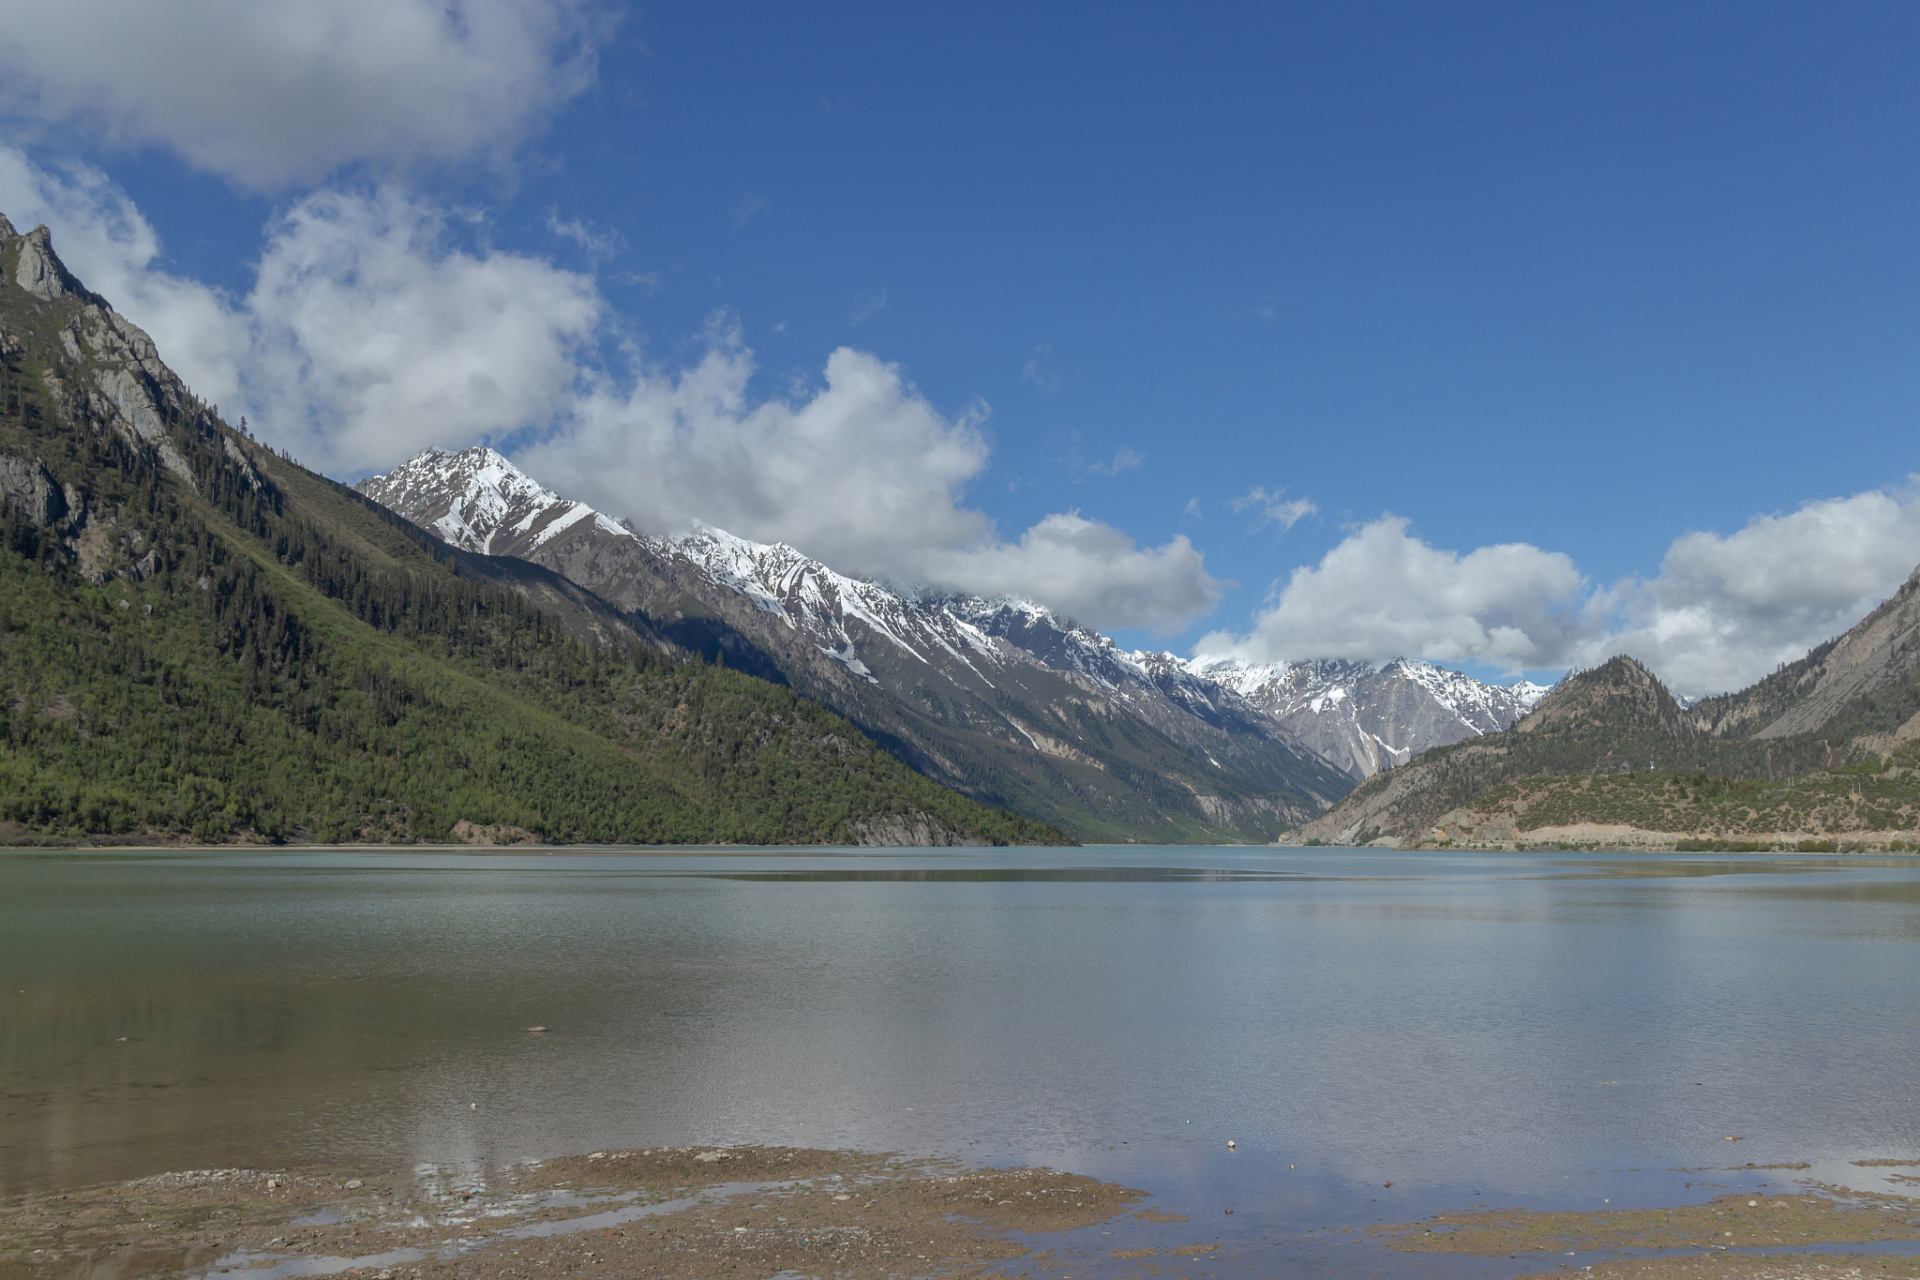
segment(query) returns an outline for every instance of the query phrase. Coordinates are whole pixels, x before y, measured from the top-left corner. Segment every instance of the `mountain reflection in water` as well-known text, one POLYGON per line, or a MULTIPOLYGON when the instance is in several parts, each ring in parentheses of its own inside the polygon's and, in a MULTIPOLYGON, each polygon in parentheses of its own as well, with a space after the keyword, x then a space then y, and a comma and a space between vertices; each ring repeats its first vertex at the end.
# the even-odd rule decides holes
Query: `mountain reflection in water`
POLYGON ((1920 1048, 1920 859, 1108 847, 1079 850, 664 849, 45 851, 0 854, 0 1196, 170 1170, 229 1166, 405 1169, 617 1148, 760 1142, 1050 1165, 1153 1190, 1165 1209, 1237 1224, 1368 1224, 1487 1201, 1547 1207, 1697 1194, 1686 1183, 1782 1178, 1728 1166, 1920 1156, 1912 1067, 1920 1048))

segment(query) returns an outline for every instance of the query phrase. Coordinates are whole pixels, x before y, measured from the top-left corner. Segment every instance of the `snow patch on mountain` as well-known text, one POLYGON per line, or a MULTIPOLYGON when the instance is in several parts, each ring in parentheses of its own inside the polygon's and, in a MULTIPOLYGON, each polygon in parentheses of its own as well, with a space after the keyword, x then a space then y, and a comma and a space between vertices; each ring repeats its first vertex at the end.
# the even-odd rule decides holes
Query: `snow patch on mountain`
POLYGON ((1511 725, 1548 691, 1524 681, 1501 688, 1414 658, 1375 663, 1329 660, 1248 664, 1228 658, 1122 651, 1110 637, 1072 623, 1030 599, 982 597, 923 588, 906 590, 843 575, 785 543, 761 544, 706 526, 673 536, 651 536, 542 486, 493 449, 477 447, 453 455, 437 448, 359 486, 362 492, 465 550, 526 557, 591 520, 593 533, 634 541, 662 561, 678 564, 778 619, 855 677, 879 685, 888 653, 955 679, 962 666, 991 688, 995 672, 1012 664, 1038 664, 1149 716, 1186 712, 1216 727, 1280 737, 1314 751, 1358 779, 1404 762, 1420 750, 1511 725))
MULTIPOLYGON (((1525 680, 1504 686, 1491 685, 1420 659, 1398 658, 1383 662, 1330 659, 1251 664, 1229 657, 1200 655, 1183 663, 1186 672, 1237 695, 1266 715, 1291 728, 1305 744, 1359 778, 1402 764, 1428 748, 1507 728, 1523 716, 1550 690, 1525 680)), ((1179 660, 1160 654, 1162 666, 1179 660)))

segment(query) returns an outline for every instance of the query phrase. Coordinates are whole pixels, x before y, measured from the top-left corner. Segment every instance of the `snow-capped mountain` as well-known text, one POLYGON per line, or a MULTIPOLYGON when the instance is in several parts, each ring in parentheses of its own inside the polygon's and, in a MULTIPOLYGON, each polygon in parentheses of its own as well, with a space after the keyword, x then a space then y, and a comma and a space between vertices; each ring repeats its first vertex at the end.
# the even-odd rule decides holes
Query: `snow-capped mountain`
POLYGON ((639 614, 668 642, 791 685, 841 712, 914 766, 961 789, 1067 825, 1083 838, 1175 839, 1256 836, 1296 824, 1385 763, 1507 722, 1511 694, 1419 662, 1337 673, 1331 663, 1251 668, 1122 651, 1104 634, 1076 626, 1032 601, 896 589, 844 575, 784 544, 756 543, 710 527, 672 536, 651 536, 543 487, 489 448, 451 454, 435 449, 359 486, 363 493, 464 550, 529 560, 562 574, 617 607, 639 614))
POLYGON ((1524 680, 1498 687, 1422 660, 1401 658, 1380 664, 1329 659, 1253 665, 1230 658, 1202 657, 1186 661, 1185 668, 1199 679, 1231 689, 1268 716, 1291 729, 1299 741, 1358 779, 1406 762, 1428 748, 1507 728, 1525 715, 1550 689, 1524 680))
POLYGON ((430 449, 391 473, 362 482, 361 491, 456 546, 485 554, 537 559, 551 544, 557 552, 587 534, 630 544, 638 552, 739 596, 860 678, 878 683, 860 655, 878 643, 929 666, 937 654, 966 665, 1003 662, 1008 655, 971 618, 993 625, 1010 618, 1051 624, 1051 615, 1032 602, 956 596, 915 600, 875 583, 842 575, 782 543, 760 544, 709 527, 670 537, 643 535, 581 503, 563 498, 535 482, 490 448, 472 448, 456 455, 430 449))

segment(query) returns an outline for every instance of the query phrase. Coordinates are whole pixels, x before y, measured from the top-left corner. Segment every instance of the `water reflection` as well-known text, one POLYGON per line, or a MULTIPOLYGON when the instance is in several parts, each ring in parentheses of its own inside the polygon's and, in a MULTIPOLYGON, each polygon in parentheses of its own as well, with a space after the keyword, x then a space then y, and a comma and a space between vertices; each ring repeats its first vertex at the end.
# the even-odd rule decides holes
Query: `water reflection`
POLYGON ((699 851, 34 853, 0 861, 0 1193, 174 1169, 247 1163, 389 1168, 631 1146, 750 1140, 940 1153, 1068 1166, 1213 1206, 1222 1196, 1271 1213, 1373 1213, 1365 1184, 1394 1180, 1396 1194, 1583 1194, 1632 1170, 1812 1159, 1920 1154, 1909 1066, 1920 1049, 1920 864, 1912 859, 1696 859, 1250 850, 699 851))
POLYGON ((978 882, 1225 882, 1355 878, 1318 876, 1285 869, 1086 866, 1082 867, 963 867, 875 868, 841 867, 804 870, 756 869, 706 872, 658 871, 654 875, 700 875, 707 878, 775 881, 945 883, 978 882))

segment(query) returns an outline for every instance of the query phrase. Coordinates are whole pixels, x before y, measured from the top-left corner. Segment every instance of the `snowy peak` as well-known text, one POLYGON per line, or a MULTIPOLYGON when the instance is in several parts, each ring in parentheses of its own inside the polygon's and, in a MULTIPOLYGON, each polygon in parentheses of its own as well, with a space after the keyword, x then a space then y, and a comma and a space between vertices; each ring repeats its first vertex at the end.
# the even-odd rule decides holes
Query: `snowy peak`
POLYGON ((1145 672, 1106 635, 1066 622, 1037 603, 1013 597, 986 598, 969 595, 922 595, 923 607, 937 608, 990 636, 1003 640, 1052 670, 1072 671, 1109 690, 1119 689, 1129 680, 1145 680, 1145 672))
MULTIPOLYGON (((960 612, 912 600, 879 584, 843 575, 784 543, 762 544, 707 526, 673 536, 645 536, 582 503, 566 499, 536 482, 491 448, 477 447, 454 454, 432 448, 387 474, 363 481, 359 490, 458 547, 486 554, 545 560, 566 545, 609 539, 747 600, 760 612, 772 615, 857 676, 872 682, 875 644, 922 663, 935 663, 943 655, 978 671, 977 661, 1002 661, 1006 651, 960 612)), ((1017 602, 1031 613, 1045 614, 1038 607, 1017 602)))
MULTIPOLYGON (((628 607, 647 611, 715 608, 793 662, 803 657, 827 672, 840 671, 913 701, 918 683, 929 678, 947 690, 965 684, 997 708, 1034 669, 1063 675, 1106 705, 1123 706, 1183 742, 1209 734, 1245 735, 1307 749, 1357 781, 1429 748, 1509 726, 1547 691, 1524 682, 1501 689, 1423 661, 1402 658, 1383 663, 1329 660, 1248 664, 1229 658, 1122 652, 1111 638, 1067 620, 1030 600, 893 587, 843 574, 783 543, 762 544, 709 526, 670 536, 647 535, 541 485, 492 448, 476 447, 454 454, 436 448, 360 485, 360 491, 464 550, 534 560, 628 607), (689 590, 705 604, 680 599, 689 590)), ((992 733, 1035 735, 1011 719, 992 733)), ((983 710, 986 725, 1008 717, 1004 710, 983 710)))
POLYGON ((863 648, 882 643, 917 661, 932 664, 943 654, 977 671, 976 660, 997 661, 1001 655, 986 634, 960 616, 922 605, 880 584, 843 575, 785 544, 759 544, 716 529, 703 527, 685 535, 643 540, 660 555, 696 567, 709 581, 748 597, 760 611, 779 616, 789 627, 807 634, 822 652, 868 680, 875 679, 860 655, 863 648))
POLYGON ((626 529, 582 503, 568 500, 538 484, 492 448, 476 447, 454 454, 431 448, 388 474, 363 481, 357 488, 370 498, 420 524, 451 545, 476 553, 526 555, 517 544, 533 549, 588 518, 606 532, 625 535, 626 529))
POLYGON ((1237 659, 1204 655, 1184 662, 1169 654, 1133 656, 1149 666, 1163 687, 1182 675, 1235 697, 1290 730, 1300 741, 1358 779, 1402 763, 1431 747, 1506 728, 1524 716, 1549 690, 1527 681, 1498 687, 1420 659, 1398 658, 1381 663, 1335 659, 1249 664, 1237 659))

